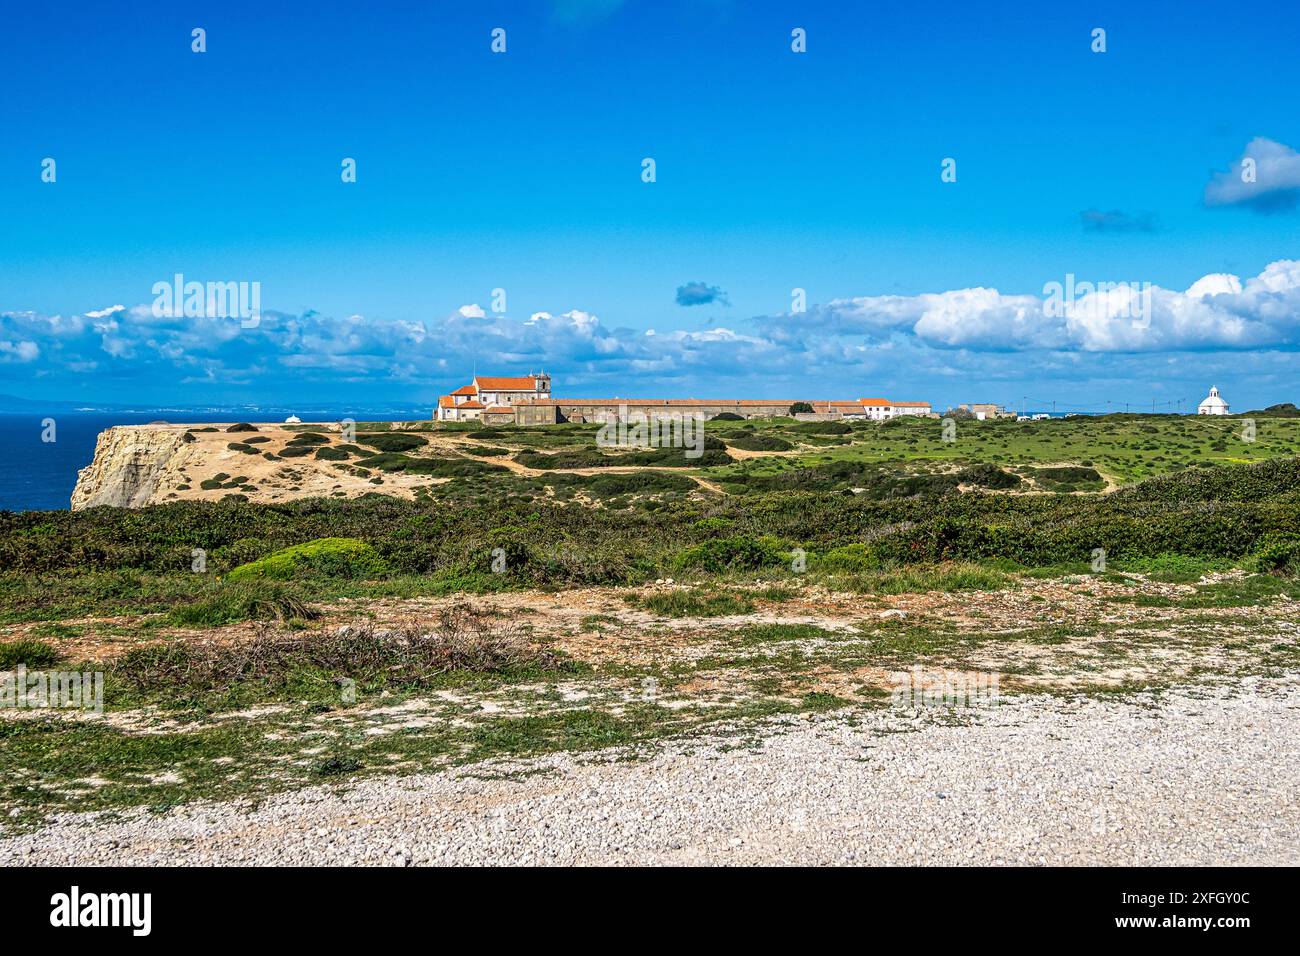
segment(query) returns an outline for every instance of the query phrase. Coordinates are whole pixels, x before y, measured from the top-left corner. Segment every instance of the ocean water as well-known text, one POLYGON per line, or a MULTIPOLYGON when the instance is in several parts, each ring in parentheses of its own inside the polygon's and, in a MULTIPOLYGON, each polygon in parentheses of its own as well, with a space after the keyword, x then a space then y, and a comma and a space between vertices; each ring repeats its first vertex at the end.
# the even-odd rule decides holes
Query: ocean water
MULTIPOLYGON (((98 434, 113 425, 144 424, 159 420, 188 423, 248 421, 282 421, 288 412, 282 410, 254 412, 226 409, 195 411, 169 409, 165 411, 74 412, 0 412, 0 511, 68 510, 78 471, 92 462, 98 434), (42 441, 43 421, 47 416, 55 419, 55 441, 42 441)), ((394 414, 392 408, 367 412, 298 411, 304 421, 336 421, 343 417, 353 417, 360 421, 415 419, 429 416, 427 409, 421 414, 394 414)))
MULTIPOLYGON (((49 416, 45 413, 0 413, 0 446, 5 453, 0 463, 0 510, 16 511, 68 509, 78 470, 91 464, 98 434, 113 425, 128 424, 144 424, 161 418, 159 413, 59 413, 49 416), (55 419, 55 441, 42 441, 43 421, 47 416, 55 419)), ((198 414, 174 419, 178 421, 231 421, 229 412, 222 415, 198 414)))

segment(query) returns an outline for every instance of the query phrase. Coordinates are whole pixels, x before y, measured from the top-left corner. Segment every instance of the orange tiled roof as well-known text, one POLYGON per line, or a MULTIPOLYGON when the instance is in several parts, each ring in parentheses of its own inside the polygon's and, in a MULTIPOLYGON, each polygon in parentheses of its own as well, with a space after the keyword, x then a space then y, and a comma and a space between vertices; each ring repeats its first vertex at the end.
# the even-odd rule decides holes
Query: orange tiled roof
POLYGON ((920 401, 900 401, 892 403, 894 406, 909 407, 930 407, 931 403, 920 401))
POLYGON ((472 399, 454 406, 461 409, 483 409, 485 406, 480 402, 475 399, 472 399))
POLYGON ((476 395, 478 390, 474 383, 469 385, 463 386, 452 392, 451 395, 476 395))
POLYGON ((860 398, 857 403, 866 406, 889 406, 892 404, 888 400, 881 398, 860 398))
POLYGON ((581 398, 556 399, 552 398, 537 398, 524 400, 516 405, 549 406, 605 406, 616 407, 622 405, 641 407, 737 406, 741 407, 788 408, 795 400, 763 400, 749 399, 743 400, 721 399, 667 399, 601 398, 597 399, 581 398))
POLYGON ((439 407, 442 408, 455 407, 454 398, 450 395, 444 395, 439 398, 439 407))
POLYGON ((474 381, 480 390, 533 390, 536 386, 536 378, 529 376, 523 377, 476 377, 474 381))

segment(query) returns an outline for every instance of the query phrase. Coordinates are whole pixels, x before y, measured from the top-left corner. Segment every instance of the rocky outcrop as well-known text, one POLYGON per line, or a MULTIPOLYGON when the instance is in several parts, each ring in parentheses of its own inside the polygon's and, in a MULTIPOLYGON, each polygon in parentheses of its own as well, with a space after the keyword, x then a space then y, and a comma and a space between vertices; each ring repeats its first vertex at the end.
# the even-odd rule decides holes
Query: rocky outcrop
POLYGON ((98 438, 94 458, 89 466, 79 471, 77 482, 71 497, 71 509, 76 510, 103 505, 122 507, 142 507, 151 501, 166 478, 177 476, 186 457, 188 444, 183 431, 145 426, 115 426, 101 433, 98 438))

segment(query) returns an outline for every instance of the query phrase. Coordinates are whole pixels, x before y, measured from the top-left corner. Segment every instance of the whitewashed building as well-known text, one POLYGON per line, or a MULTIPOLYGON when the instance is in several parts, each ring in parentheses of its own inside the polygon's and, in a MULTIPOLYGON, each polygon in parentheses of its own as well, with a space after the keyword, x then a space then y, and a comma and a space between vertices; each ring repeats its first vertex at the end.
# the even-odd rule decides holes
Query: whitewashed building
POLYGON ((1220 395, 1217 387, 1211 387, 1209 394, 1198 406, 1197 411, 1199 415, 1229 415, 1229 405, 1220 395))
POLYGON ((435 418, 444 421, 460 421, 512 417, 514 404, 550 398, 551 378, 546 372, 520 377, 485 377, 475 376, 471 384, 459 388, 447 395, 441 396, 435 418))

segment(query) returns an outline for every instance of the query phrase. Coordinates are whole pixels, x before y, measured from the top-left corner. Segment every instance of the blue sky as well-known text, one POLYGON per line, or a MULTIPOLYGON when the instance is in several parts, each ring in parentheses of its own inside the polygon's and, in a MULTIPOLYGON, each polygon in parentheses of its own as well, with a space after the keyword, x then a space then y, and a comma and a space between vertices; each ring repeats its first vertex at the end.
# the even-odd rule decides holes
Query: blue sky
POLYGON ((557 394, 911 398, 1076 404, 1200 398, 1213 382, 1239 407, 1299 399, 1300 277, 1300 253, 1299 8, 1278 0, 1237 16, 1207 2, 1075 4, 1053 12, 1040 3, 883 5, 587 0, 518 0, 497 4, 218 3, 8 4, 0 15, 0 131, 0 394, 93 401, 427 401, 478 371, 553 371, 557 394), (1101 327, 1087 316, 1065 328, 1044 320, 1033 296, 1070 273, 1084 280, 1152 283, 1159 291, 1146 336, 1101 327), (260 282, 261 326, 150 316, 153 284, 179 273, 196 280, 260 282), (1251 154, 1268 180, 1234 191, 1230 175, 1251 154), (342 158, 357 160, 357 183, 340 182, 342 158), (793 288, 806 289, 808 312, 791 315, 793 288), (207 53, 191 52, 192 28, 207 29, 207 53), (792 28, 807 30, 807 53, 791 52, 792 28), (506 54, 489 50, 494 27, 506 29, 506 54), (941 182, 941 161, 956 159, 957 182, 941 182), (56 159, 57 182, 41 182, 43 158, 56 159), (1106 53, 1090 51, 1095 27, 1106 29, 1106 53), (655 159, 657 182, 642 182, 642 158, 655 159), (506 290, 506 313, 490 312, 495 288, 506 290))

